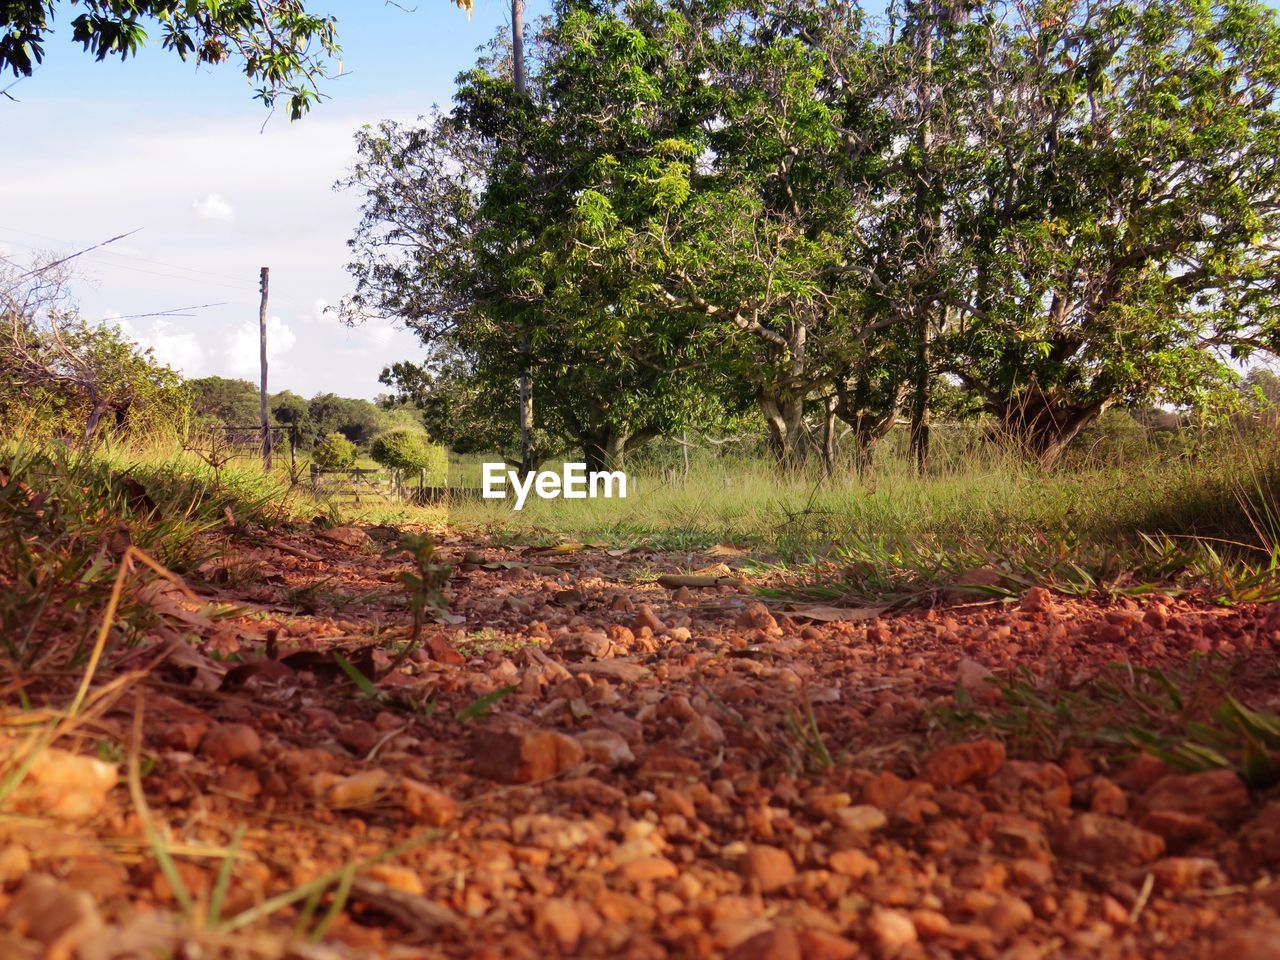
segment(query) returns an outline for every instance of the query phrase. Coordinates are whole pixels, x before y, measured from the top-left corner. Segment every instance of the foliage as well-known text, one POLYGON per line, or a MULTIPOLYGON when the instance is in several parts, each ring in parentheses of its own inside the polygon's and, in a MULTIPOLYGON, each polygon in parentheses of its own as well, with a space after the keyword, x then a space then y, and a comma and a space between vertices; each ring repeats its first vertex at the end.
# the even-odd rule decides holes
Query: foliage
MULTIPOLYGON (((107 600, 121 550, 130 544, 140 548, 164 565, 182 574, 191 571, 209 558, 208 545, 196 535, 223 524, 228 508, 243 523, 271 525, 291 515, 282 489, 265 477, 230 474, 215 483, 210 473, 181 460, 134 459, 73 452, 55 443, 40 447, 9 442, 0 447, 0 635, 4 656, 23 665, 45 656, 57 662, 76 663, 83 654, 89 626, 107 600), (51 646, 53 637, 63 638, 58 647, 51 646)), ((156 621, 149 608, 129 597, 119 611, 120 631, 108 653, 141 640, 156 621)))
POLYGON ((127 60, 148 40, 147 22, 158 25, 162 47, 185 61, 213 65, 235 58, 249 81, 258 85, 254 96, 270 108, 283 98, 292 119, 300 118, 320 96, 317 83, 324 78, 327 61, 338 54, 335 18, 309 13, 303 0, 264 0, 255 3, 212 0, 30 0, 11 0, 0 7, 0 73, 10 69, 15 76, 29 77, 44 58, 46 39, 55 31, 55 13, 77 5, 83 10, 69 20, 70 38, 99 61, 112 57, 127 60))
POLYGON ((311 453, 312 460, 319 468, 329 470, 340 470, 351 466, 355 463, 357 456, 357 447, 341 433, 335 432, 330 434, 314 447, 311 453))
POLYGON ((433 477, 447 476, 448 460, 447 452, 443 447, 431 443, 425 433, 408 429, 397 429, 379 435, 370 446, 370 456, 382 466, 392 469, 410 472, 425 470, 433 477))
POLYGON ((1027 748, 1058 756, 1069 746, 1104 745, 1120 752, 1147 752, 1177 769, 1191 772, 1234 768, 1250 786, 1269 787, 1280 781, 1280 770, 1273 757, 1280 744, 1280 717, 1266 711, 1250 709, 1228 690, 1239 681, 1231 669, 1193 654, 1188 664, 1174 671, 1116 663, 1106 674, 1071 685, 1062 685, 1057 677, 1039 677, 1026 668, 995 680, 1001 702, 989 711, 978 709, 962 691, 957 694, 959 706, 939 714, 946 725, 990 728, 1027 748))
POLYGON ((117 327, 91 325, 81 318, 68 292, 70 275, 58 261, 45 260, 26 266, 0 257, 0 420, 14 430, 20 426, 29 438, 76 437, 83 446, 97 439, 103 431, 143 433, 156 428, 180 426, 188 416, 189 395, 178 375, 127 339, 117 327))
POLYGON ((385 123, 359 134, 360 161, 346 184, 364 191, 364 218, 351 244, 357 289, 346 314, 400 316, 428 343, 432 359, 418 372, 397 364, 386 378, 444 422, 453 414, 508 451, 515 378, 533 370, 546 449, 577 447, 602 460, 755 404, 777 459, 790 467, 816 452, 834 469, 842 434, 851 436, 859 468, 907 410, 922 452, 930 417, 983 415, 996 439, 1047 467, 1112 405, 1214 407, 1234 396, 1232 361, 1280 346, 1275 258, 1280 242, 1280 171, 1272 162, 1280 132, 1280 30, 1274 12, 1256 2, 982 0, 961 6, 908 3, 889 28, 852 6, 803 0, 687 5, 647 0, 639 3, 559 4, 539 39, 527 97, 516 94, 499 57, 461 76, 453 110, 413 125, 385 123))

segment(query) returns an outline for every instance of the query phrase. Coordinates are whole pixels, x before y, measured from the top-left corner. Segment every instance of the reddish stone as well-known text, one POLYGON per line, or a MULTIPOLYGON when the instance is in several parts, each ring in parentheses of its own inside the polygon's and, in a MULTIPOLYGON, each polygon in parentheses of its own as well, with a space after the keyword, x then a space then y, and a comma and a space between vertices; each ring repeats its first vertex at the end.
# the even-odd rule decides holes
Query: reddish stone
POLYGON ((584 750, 574 739, 554 731, 535 729, 482 730, 474 739, 472 749, 474 760, 473 773, 477 776, 508 783, 526 783, 545 779, 572 768, 584 761, 584 750))
POLYGON ((1096 865, 1142 866, 1158 858, 1165 851, 1165 843, 1161 837, 1133 825, 1126 821, 1090 813, 1083 813, 1073 819, 1058 836, 1057 851, 1060 855, 1096 865))
POLYGON ((996 740, 986 739, 973 742, 944 747, 928 756, 924 761, 923 770, 925 779, 937 786, 956 786, 978 778, 988 777, 999 769, 1006 759, 1003 745, 996 740))
POLYGON ((1184 775, 1165 777, 1155 783, 1143 797, 1143 806, 1150 811, 1171 811, 1221 821, 1230 819, 1249 805, 1250 799, 1246 786, 1234 771, 1222 769, 1184 775))

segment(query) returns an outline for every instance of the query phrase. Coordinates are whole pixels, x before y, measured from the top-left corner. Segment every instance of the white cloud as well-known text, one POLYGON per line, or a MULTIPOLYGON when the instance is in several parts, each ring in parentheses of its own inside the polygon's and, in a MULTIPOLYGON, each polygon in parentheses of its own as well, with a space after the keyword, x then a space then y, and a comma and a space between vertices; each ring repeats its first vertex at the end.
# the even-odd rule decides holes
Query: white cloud
POLYGON ((143 347, 151 349, 157 361, 189 376, 198 376, 207 372, 207 355, 194 332, 179 329, 172 321, 162 318, 151 318, 148 322, 137 320, 122 319, 119 311, 106 310, 103 317, 104 323, 118 326, 126 337, 143 347))
POLYGON ((235 218, 235 212, 232 206, 217 193, 211 193, 192 201, 192 208, 199 218, 211 221, 229 223, 235 218))
POLYGON ((16 134, 47 145, 41 153, 16 157, 0 179, 0 208, 15 229, 38 231, 72 250, 135 229, 128 239, 80 260, 84 280, 75 290, 85 315, 102 316, 108 306, 124 314, 144 314, 208 303, 207 308, 155 325, 150 318, 134 321, 131 333, 191 376, 219 375, 257 380, 258 272, 262 265, 270 266, 269 332, 272 390, 289 388, 307 397, 328 390, 345 396, 372 397, 382 390, 377 375, 389 362, 420 357, 422 348, 414 334, 381 322, 348 329, 327 308, 351 291, 346 242, 359 219, 359 193, 331 189, 353 161, 352 134, 374 116, 323 111, 298 124, 272 124, 262 132, 260 117, 250 112, 212 121, 138 114, 125 128, 88 119, 71 134, 65 114, 11 104, 16 134), (234 229, 209 229, 215 222, 197 217, 202 205, 212 210, 221 204, 233 213, 234 229), (101 182, 119 184, 119 191, 103 193, 101 182))
MULTIPOLYGON (((237 328, 225 353, 225 367, 231 375, 255 379, 259 371, 260 356, 259 327, 257 323, 247 322, 237 328)), ((297 344, 297 335, 279 316, 269 316, 267 322, 267 352, 269 368, 277 364, 297 344)))
POLYGON ((12 256, 14 252, 14 248, 10 244, 0 241, 0 258, 8 258, 12 256))

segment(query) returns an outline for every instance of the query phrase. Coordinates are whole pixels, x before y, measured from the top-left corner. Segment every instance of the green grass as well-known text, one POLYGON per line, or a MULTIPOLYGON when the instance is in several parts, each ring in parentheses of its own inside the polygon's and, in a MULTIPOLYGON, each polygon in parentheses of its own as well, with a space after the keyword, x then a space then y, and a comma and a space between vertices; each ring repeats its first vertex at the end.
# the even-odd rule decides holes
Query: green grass
POLYGON ((1005 575, 1004 593, 1045 582, 1068 592, 1139 592, 1159 586, 1207 584, 1224 600, 1266 599, 1276 593, 1280 553, 1280 445, 1241 437, 1224 437, 1194 457, 1130 459, 1123 467, 1090 466, 1045 472, 1014 457, 982 447, 919 476, 900 458, 887 458, 863 479, 849 473, 823 483, 814 476, 781 477, 765 462, 698 460, 687 476, 637 469, 630 473, 627 500, 529 500, 518 513, 508 501, 456 500, 447 506, 448 523, 502 540, 540 544, 571 540, 679 551, 730 543, 750 547, 760 556, 788 567, 813 566, 812 594, 819 599, 860 599, 910 595, 946 584, 967 568, 993 567, 1005 575))
MULTIPOLYGON (((93 624, 110 592, 118 558, 130 544, 177 573, 189 573, 219 550, 205 534, 233 520, 238 528, 276 526, 318 509, 277 478, 253 469, 212 468, 192 455, 172 450, 103 448, 86 455, 55 443, 36 446, 11 441, 0 446, 0 652, 17 664, 30 664, 60 650, 62 660, 74 664, 83 653, 93 624)), ((127 596, 118 623, 124 644, 142 636, 155 617, 127 596)))

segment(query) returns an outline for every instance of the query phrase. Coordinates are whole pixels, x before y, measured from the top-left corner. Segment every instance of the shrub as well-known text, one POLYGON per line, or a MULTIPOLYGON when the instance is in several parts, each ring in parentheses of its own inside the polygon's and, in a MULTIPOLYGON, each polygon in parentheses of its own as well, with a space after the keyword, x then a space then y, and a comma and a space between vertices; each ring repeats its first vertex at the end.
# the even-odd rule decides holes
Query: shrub
POLYGON ((334 432, 326 436, 312 451, 312 460, 320 469, 336 470, 348 467, 355 463, 357 455, 357 448, 353 443, 340 433, 334 432))
POLYGON ((370 450, 371 458, 385 467, 410 472, 425 470, 431 479, 443 479, 447 472, 448 458, 444 447, 431 443, 425 433, 409 429, 395 429, 382 434, 375 439, 370 450))

